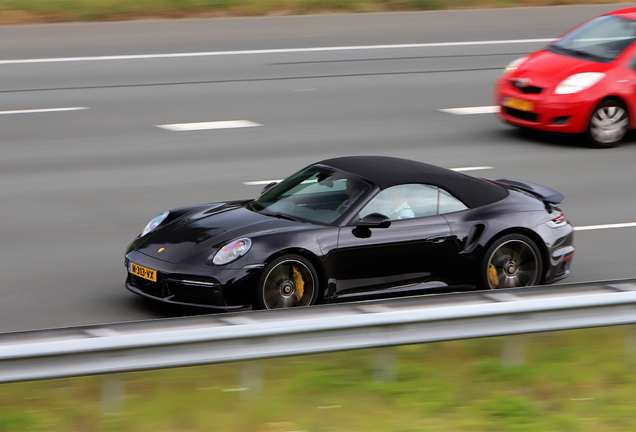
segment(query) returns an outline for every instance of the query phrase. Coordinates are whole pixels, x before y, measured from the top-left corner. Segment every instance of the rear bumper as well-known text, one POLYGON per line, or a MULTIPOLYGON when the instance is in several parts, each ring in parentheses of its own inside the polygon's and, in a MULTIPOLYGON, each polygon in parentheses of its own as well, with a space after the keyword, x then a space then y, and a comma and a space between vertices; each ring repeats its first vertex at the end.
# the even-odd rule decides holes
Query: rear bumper
POLYGON ((573 243, 573 226, 569 223, 559 228, 547 228, 554 231, 555 237, 552 243, 553 246, 549 248, 549 264, 546 270, 544 283, 549 284, 563 279, 567 277, 571 274, 570 269, 575 250, 573 243))

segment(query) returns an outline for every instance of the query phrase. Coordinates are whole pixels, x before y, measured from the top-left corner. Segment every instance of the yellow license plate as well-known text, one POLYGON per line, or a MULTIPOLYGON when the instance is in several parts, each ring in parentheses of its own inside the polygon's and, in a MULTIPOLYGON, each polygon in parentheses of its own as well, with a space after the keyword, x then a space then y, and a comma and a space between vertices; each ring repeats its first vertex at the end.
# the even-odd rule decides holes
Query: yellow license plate
POLYGON ((534 103, 530 101, 523 100, 512 97, 504 97, 502 101, 503 106, 523 111, 532 111, 534 108, 534 103))
POLYGON ((155 282, 157 281, 157 271, 153 270, 138 265, 132 262, 129 262, 129 271, 130 273, 145 279, 155 282))

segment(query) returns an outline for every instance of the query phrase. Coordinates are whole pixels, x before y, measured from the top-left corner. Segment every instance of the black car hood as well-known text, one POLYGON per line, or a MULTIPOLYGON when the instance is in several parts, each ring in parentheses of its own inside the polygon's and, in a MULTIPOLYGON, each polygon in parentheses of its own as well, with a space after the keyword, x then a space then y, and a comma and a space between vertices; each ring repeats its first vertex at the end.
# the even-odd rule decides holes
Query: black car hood
POLYGON ((230 240, 240 237, 252 237, 272 231, 302 229, 312 225, 264 215, 247 209, 241 205, 229 203, 221 206, 211 206, 207 209, 200 209, 179 218, 143 238, 136 246, 136 250, 146 255, 172 263, 179 263, 189 258, 207 251, 211 253, 221 247, 230 240))

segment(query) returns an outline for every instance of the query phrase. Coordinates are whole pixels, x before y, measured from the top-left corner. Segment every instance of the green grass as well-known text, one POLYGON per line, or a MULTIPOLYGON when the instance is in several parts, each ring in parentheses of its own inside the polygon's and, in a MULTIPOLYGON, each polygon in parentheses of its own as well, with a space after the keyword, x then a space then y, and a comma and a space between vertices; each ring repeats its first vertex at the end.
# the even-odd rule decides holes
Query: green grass
POLYGON ((581 4, 616 3, 622 0, 0 0, 0 24, 12 24, 42 22, 94 21, 157 18, 208 17, 221 16, 244 16, 349 12, 353 13, 407 10, 431 10, 494 7, 538 6, 581 4))
POLYGON ((377 349, 155 371, 0 385, 0 431, 166 432, 227 431, 428 431, 523 432, 636 431, 636 358, 626 358, 636 327, 625 326, 396 347, 387 355, 377 349), (502 353, 513 338, 523 338, 526 355, 523 364, 503 364, 502 353), (124 397, 104 397, 103 388, 119 381, 125 388, 124 397), (396 361, 381 366, 389 372, 382 381, 377 378, 378 359, 389 357, 396 361), (262 379, 245 380, 241 374, 260 370, 262 379))

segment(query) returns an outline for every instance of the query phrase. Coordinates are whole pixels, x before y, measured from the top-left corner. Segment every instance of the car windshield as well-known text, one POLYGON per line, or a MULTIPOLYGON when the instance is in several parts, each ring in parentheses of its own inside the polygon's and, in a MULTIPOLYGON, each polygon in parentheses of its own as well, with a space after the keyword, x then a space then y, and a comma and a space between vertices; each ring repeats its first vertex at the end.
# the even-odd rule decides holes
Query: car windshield
POLYGON ((324 224, 330 224, 334 222, 342 215, 367 192, 372 186, 350 174, 325 167, 312 166, 289 177, 249 204, 249 208, 260 213, 282 218, 296 220, 304 222, 314 222, 324 224))
POLYGON ((556 53, 596 62, 609 63, 619 56, 636 38, 636 21, 617 16, 608 15, 599 17, 585 24, 549 46, 549 50, 556 53))

